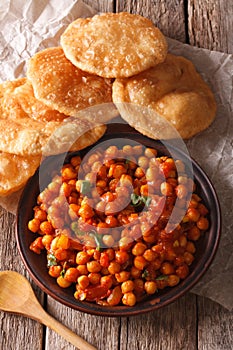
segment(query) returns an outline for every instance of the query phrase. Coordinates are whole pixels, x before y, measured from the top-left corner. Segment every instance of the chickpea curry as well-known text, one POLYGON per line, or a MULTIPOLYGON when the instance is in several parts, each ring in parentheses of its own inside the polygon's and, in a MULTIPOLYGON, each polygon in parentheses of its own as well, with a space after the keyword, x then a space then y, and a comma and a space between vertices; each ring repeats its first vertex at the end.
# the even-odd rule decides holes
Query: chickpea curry
POLYGON ((168 156, 159 156, 156 149, 149 148, 139 144, 133 145, 127 144, 119 147, 111 146, 104 149, 98 146, 82 159, 79 154, 70 157, 68 163, 64 164, 60 172, 54 175, 50 183, 38 196, 33 218, 28 222, 28 229, 38 235, 30 246, 32 251, 38 254, 46 252, 48 272, 51 277, 55 278, 61 288, 73 287, 75 299, 83 301, 95 302, 104 306, 126 305, 131 306, 162 289, 175 286, 189 275, 190 267, 195 258, 196 242, 209 227, 208 210, 200 197, 196 192, 196 185, 188 174, 182 161, 168 156))

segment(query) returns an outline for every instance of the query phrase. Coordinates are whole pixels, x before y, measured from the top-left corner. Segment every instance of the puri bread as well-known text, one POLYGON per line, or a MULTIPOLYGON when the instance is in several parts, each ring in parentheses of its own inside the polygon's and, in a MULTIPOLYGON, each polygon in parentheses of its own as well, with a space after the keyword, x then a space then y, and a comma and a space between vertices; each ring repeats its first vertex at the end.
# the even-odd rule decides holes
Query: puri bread
POLYGON ((115 79, 113 86, 113 100, 120 112, 122 117, 132 126, 145 135, 154 138, 171 138, 175 135, 170 132, 172 128, 175 128, 182 138, 187 139, 208 127, 214 119, 216 112, 216 103, 213 94, 208 86, 197 72, 193 64, 188 60, 182 57, 168 54, 166 60, 162 63, 133 77, 124 79, 115 79), (141 111, 144 106, 144 112, 141 111), (131 103, 129 105, 123 103, 131 103), (165 122, 168 122, 166 127, 165 122))
MULTIPOLYGON (((52 47, 39 52, 32 57, 28 62, 27 75, 33 86, 35 97, 51 108, 70 116, 78 116, 79 111, 94 105, 97 105, 112 102, 112 87, 111 80, 102 78, 82 71, 73 65, 65 56, 61 47, 52 47)), ((105 120, 102 120, 103 122, 110 119, 117 114, 115 109, 115 115, 105 115, 105 120)))
POLYGON ((35 172, 37 168, 40 164, 41 156, 31 157, 25 157, 13 154, 8 153, 0 152, 0 196, 5 196, 17 191, 24 186, 29 177, 31 177, 35 172))
POLYGON ((83 70, 103 77, 112 78, 128 77, 139 73, 144 70, 156 65, 165 59, 167 52, 167 44, 165 38, 158 28, 154 26, 150 20, 139 15, 123 12, 119 13, 103 13, 90 18, 80 18, 70 24, 61 37, 61 44, 66 56, 74 65, 83 70))
POLYGON ((0 151, 25 156, 34 156, 40 155, 46 151, 46 155, 54 154, 64 152, 70 150, 68 147, 72 147, 71 150, 78 150, 82 149, 96 142, 105 132, 106 126, 99 124, 97 125, 83 119, 77 118, 71 118, 54 110, 35 98, 31 84, 24 78, 15 81, 4 83, 0 86, 1 95, 0 102, 1 111, 0 120, 0 151), (59 139, 57 136, 59 133, 59 139))

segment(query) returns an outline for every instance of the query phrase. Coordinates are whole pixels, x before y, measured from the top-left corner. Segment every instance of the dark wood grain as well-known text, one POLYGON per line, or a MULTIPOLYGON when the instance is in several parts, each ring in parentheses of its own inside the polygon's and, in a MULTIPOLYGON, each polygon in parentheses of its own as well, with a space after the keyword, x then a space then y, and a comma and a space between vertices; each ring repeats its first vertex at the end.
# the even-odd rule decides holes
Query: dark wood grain
MULTIPOLYGON (((140 316, 125 318, 106 318, 84 314, 65 307, 48 296, 47 303, 47 311, 52 315, 71 329, 101 350, 213 350, 232 350, 232 330, 233 318, 232 313, 215 303, 205 298, 189 293, 175 303, 157 311, 140 316)), ((163 0, 159 1, 153 0, 82 0, 87 4, 93 7, 96 11, 103 12, 126 11, 143 15, 151 19, 166 35, 181 41, 206 48, 228 52, 233 52, 233 26, 232 22, 233 14, 233 0, 163 0)), ((0 349, 33 350, 72 350, 75 348, 54 332, 31 320, 21 317, 0 312, 0 349)), ((15 217, 0 208, 0 230, 1 234, 0 245, 0 270, 13 269, 25 275, 31 280, 25 270, 18 253, 14 236, 15 217)), ((44 300, 44 296, 32 282, 34 290, 42 304, 44 300)))
POLYGON ((114 12, 114 0, 94 0, 96 1, 90 0, 83 0, 84 3, 90 6, 96 10, 98 12, 114 12))
POLYGON ((188 32, 190 44, 209 49, 213 50, 217 50, 230 53, 233 53, 233 0, 213 0, 209 1, 203 0, 190 0, 188 3, 188 32))
MULTIPOLYGON (((5 314, 0 311, 0 349, 12 349, 13 343, 16 349, 23 349, 27 350, 36 349, 42 349, 43 341, 43 326, 34 321, 17 315, 5 314)), ((0 271, 7 270, 14 270, 26 276, 30 281, 37 296, 41 303, 43 303, 43 295, 30 279, 22 263, 17 250, 15 236, 15 217, 11 214, 0 207, 0 232, 1 236, 0 243, 0 271)), ((15 292, 12 289, 12 294, 15 292)))
POLYGON ((196 296, 192 294, 187 294, 187 295, 178 300, 174 303, 156 311, 143 315, 129 318, 122 323, 121 328, 121 350, 139 350, 144 349, 148 350, 163 349, 169 350, 180 349, 184 349, 193 350, 197 349, 196 330, 197 317, 196 316, 196 296))
POLYGON ((232 335, 233 327, 233 313, 228 311, 218 304, 210 300, 203 297, 198 297, 198 349, 203 350, 201 349, 216 350, 214 349, 223 350, 228 350, 233 349, 232 335))

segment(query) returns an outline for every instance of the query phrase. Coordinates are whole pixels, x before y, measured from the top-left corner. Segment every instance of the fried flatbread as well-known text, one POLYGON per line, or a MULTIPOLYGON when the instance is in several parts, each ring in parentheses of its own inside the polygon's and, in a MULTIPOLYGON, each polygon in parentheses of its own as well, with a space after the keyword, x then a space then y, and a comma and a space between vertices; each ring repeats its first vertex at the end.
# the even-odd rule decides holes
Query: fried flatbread
MULTIPOLYGON (((98 105, 106 103, 112 102, 112 83, 110 79, 107 79, 84 72, 73 65, 65 56, 61 47, 52 47, 54 48, 49 48, 35 54, 28 62, 27 76, 32 84, 36 98, 44 103, 51 108, 70 116, 79 116, 79 111, 94 105, 98 105)), ((113 118, 117 113, 116 109, 113 115, 110 113, 103 116, 104 119, 99 122, 104 122, 113 118)))
POLYGON ((187 139, 205 129, 211 124, 215 117, 216 111, 216 104, 214 96, 209 87, 204 81, 191 62, 183 57, 168 54, 166 60, 162 63, 133 77, 125 79, 115 79, 113 86, 113 100, 119 110, 122 117, 132 126, 140 132, 149 137, 159 139, 173 138, 172 128, 176 130, 182 138, 187 139))
POLYGON ((0 151, 19 155, 30 156, 40 155, 45 152, 46 155, 64 152, 71 150, 80 150, 96 142, 105 132, 107 126, 101 125, 97 125, 80 118, 76 118, 70 119, 69 117, 54 110, 35 98, 31 84, 25 79, 21 79, 15 81, 4 83, 0 86, 1 95, 0 102, 1 111, 0 120, 0 151), (56 144, 53 143, 56 139, 56 144), (71 149, 67 148, 70 145, 71 149))
POLYGON ((165 38, 158 28, 149 20, 139 15, 122 12, 120 13, 103 13, 90 18, 80 18, 70 24, 61 37, 61 44, 66 56, 74 65, 83 70, 93 74, 108 78, 113 78, 128 77, 139 73, 165 60, 167 52, 167 44, 165 38))
POLYGON ((8 153, 0 152, 0 196, 7 196, 17 191, 24 186, 27 180, 33 175, 40 164, 41 158, 40 156, 32 157, 25 157, 13 154, 8 153))
POLYGON ((12 81, 12 86, 16 87, 12 89, 7 89, 4 94, 1 104, 8 116, 8 117, 13 118, 21 116, 30 116, 31 119, 41 122, 61 122, 68 116, 47 106, 42 102, 35 98, 33 88, 30 82, 25 78, 19 80, 23 83, 19 85, 12 81))

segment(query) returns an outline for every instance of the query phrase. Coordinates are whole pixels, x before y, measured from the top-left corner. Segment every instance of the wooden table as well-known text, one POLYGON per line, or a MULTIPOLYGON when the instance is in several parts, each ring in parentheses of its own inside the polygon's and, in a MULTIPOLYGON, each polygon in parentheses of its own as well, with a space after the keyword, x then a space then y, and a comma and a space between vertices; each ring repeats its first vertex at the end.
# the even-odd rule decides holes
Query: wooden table
MULTIPOLYGON (((106 318, 88 315, 70 309, 58 303, 50 297, 43 294, 32 282, 36 294, 49 313, 71 329, 101 350, 164 350, 232 350, 232 314, 216 303, 202 297, 189 293, 176 302, 158 311, 140 316, 125 318, 106 318)), ((190 44, 205 48, 229 53, 233 53, 233 42, 232 38, 233 26, 233 0, 162 0, 158 1, 152 0, 95 0, 84 1, 93 6, 96 10, 105 12, 109 11, 114 12, 125 11, 141 14, 152 19, 165 35, 190 44)), ((38 350, 42 349, 51 350, 71 350, 75 348, 53 332, 34 321, 18 316, 0 313, 0 350, 38 350)), ((25 275, 30 279, 22 263, 17 250, 14 234, 15 226, 15 217, 11 214, 0 208, 0 270, 13 269, 25 275)))

